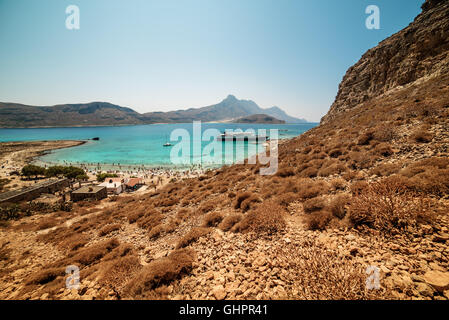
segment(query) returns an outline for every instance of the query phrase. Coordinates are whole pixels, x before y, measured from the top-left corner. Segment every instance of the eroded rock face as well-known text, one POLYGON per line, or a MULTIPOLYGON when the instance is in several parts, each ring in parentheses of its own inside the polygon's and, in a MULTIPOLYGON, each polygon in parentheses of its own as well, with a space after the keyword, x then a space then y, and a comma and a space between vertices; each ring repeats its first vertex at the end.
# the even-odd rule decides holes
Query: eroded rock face
POLYGON ((426 78, 449 72, 449 0, 426 0, 422 7, 424 11, 406 28, 383 41, 377 46, 367 51, 357 63, 348 70, 339 86, 338 94, 327 115, 322 118, 322 123, 327 122, 337 114, 343 112, 399 86, 404 86, 422 78, 426 78))

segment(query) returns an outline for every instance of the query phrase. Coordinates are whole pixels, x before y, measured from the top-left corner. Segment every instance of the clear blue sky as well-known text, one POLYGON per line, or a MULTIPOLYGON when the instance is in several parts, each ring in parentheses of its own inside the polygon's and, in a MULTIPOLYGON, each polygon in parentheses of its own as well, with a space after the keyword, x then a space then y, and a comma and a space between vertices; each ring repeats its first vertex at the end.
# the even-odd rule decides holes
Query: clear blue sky
POLYGON ((366 50, 408 25, 421 10, 421 0, 182 0, 0 0, 0 101, 39 105, 103 101, 130 107, 140 112, 172 110, 182 108, 205 106, 219 102, 231 93, 242 99, 252 99, 262 107, 278 106, 292 115, 316 122, 327 112, 337 93, 338 85, 347 69, 357 61, 366 50), (365 26, 365 8, 372 3, 380 8, 381 30, 368 30, 365 26), (80 30, 68 30, 65 26, 66 15, 65 8, 72 3, 80 7, 80 30))

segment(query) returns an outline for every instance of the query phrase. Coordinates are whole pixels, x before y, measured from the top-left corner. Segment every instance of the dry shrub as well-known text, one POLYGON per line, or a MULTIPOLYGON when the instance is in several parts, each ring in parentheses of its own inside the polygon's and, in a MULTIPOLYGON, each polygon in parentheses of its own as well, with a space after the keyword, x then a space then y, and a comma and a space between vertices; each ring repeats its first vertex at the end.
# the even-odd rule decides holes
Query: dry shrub
POLYGON ((435 195, 439 197, 449 194, 449 169, 444 169, 442 170, 437 170, 433 171, 431 170, 427 170, 414 176, 411 180, 413 187, 416 191, 421 192, 427 194, 435 195))
POLYGON ((359 194, 365 189, 368 187, 368 183, 365 181, 356 181, 352 183, 350 187, 350 190, 353 195, 359 194))
POLYGON ((340 163, 334 163, 330 165, 325 167, 324 165, 318 172, 318 176, 322 177, 326 177, 337 174, 341 174, 347 171, 348 169, 344 164, 340 163))
POLYGON ((393 151, 389 144, 385 143, 380 143, 374 148, 374 152, 378 155, 385 157, 388 157, 393 154, 393 151))
POLYGON ((367 145, 371 142, 370 141, 374 139, 374 131, 370 130, 368 130, 361 135, 358 140, 358 145, 367 145))
POLYGON ((191 244, 195 242, 200 238, 210 233, 212 229, 208 228, 201 227, 197 227, 192 229, 185 235, 180 239, 176 246, 177 249, 184 248, 191 244))
POLYGON ((235 209, 239 209, 240 208, 243 201, 251 197, 252 195, 252 193, 248 192, 243 192, 245 193, 240 193, 236 195, 236 198, 234 207, 235 209))
POLYGON ((317 176, 318 174, 318 169, 317 169, 314 167, 308 167, 299 172, 298 176, 304 178, 313 178, 317 176))
POLYGON ((286 208, 292 203, 298 200, 298 196, 294 193, 290 192, 288 193, 284 193, 276 197, 275 200, 279 205, 285 208, 286 208))
POLYGON ((422 127, 415 130, 411 135, 411 139, 416 142, 421 143, 428 143, 432 141, 433 139, 433 134, 426 129, 427 128, 422 127))
POLYGON ((346 188, 347 184, 347 183, 344 179, 340 178, 335 178, 330 181, 330 184, 333 190, 344 190, 346 188))
POLYGON ((66 275, 65 274, 65 268, 61 267, 57 268, 47 268, 43 270, 38 271, 30 276, 29 280, 27 281, 27 285, 43 285, 49 283, 53 281, 58 277, 66 275))
POLYGON ((441 197, 449 193, 449 158, 439 157, 434 157, 426 159, 411 164, 400 172, 401 175, 409 178, 407 186, 415 191, 435 195, 441 197))
POLYGON ((121 226, 120 224, 110 224, 105 226, 100 230, 98 235, 101 237, 102 237, 114 231, 120 230, 121 226))
POLYGON ((346 209, 347 205, 349 205, 351 198, 352 197, 348 194, 339 194, 331 199, 331 200, 328 207, 329 211, 336 217, 340 219, 343 219, 346 215, 346 209))
POLYGON ((85 246, 89 241, 87 240, 89 240, 87 236, 83 234, 73 234, 73 235, 69 237, 60 243, 59 246, 62 248, 68 249, 70 251, 74 251, 85 246))
POLYGON ((164 198, 156 202, 155 205, 157 207, 170 207, 175 205, 179 203, 179 199, 174 196, 171 198, 164 198))
POLYGON ((195 252, 190 249, 174 250, 169 256, 161 258, 150 263, 142 268, 143 269, 133 277, 124 289, 125 295, 134 298, 147 298, 148 296, 152 297, 152 291, 161 286, 170 284, 173 281, 179 279, 184 275, 188 274, 192 270, 195 257, 195 252))
POLYGON ((431 157, 429 158, 423 159, 416 163, 411 165, 412 166, 417 166, 432 167, 440 169, 445 169, 449 167, 449 157, 431 157))
POLYGON ((331 214, 329 211, 325 210, 320 210, 322 211, 313 212, 312 214, 308 215, 306 221, 308 230, 322 230, 326 229, 327 226, 331 220, 331 214))
POLYGON ((310 179, 301 179, 299 182, 299 187, 300 189, 298 193, 298 197, 304 200, 316 197, 320 195, 327 194, 329 191, 329 185, 326 181, 320 180, 314 181, 310 179))
POLYGON ((331 158, 337 158, 343 154, 343 152, 340 148, 337 148, 333 149, 328 153, 331 158))
POLYGON ((349 154, 349 166, 353 169, 355 170, 364 169, 370 168, 373 164, 375 159, 372 155, 367 152, 361 152, 351 151, 349 154))
POLYGON ((433 218, 433 213, 430 208, 430 203, 427 199, 420 197, 408 190, 400 181, 393 176, 380 181, 371 183, 352 198, 349 208, 350 219, 354 226, 365 225, 388 233, 396 229, 404 230, 409 226, 415 226, 421 222, 431 222, 433 218))
POLYGON ((107 254, 120 245, 119 241, 115 238, 113 238, 82 249, 78 251, 74 257, 70 259, 73 262, 77 262, 84 266, 87 266, 99 261, 101 259, 107 254))
POLYGON ((102 267, 99 278, 99 284, 107 287, 115 292, 120 298, 120 293, 136 272, 140 270, 142 266, 141 266, 139 258, 135 255, 126 255, 128 256, 121 257, 108 263, 106 266, 102 267))
POLYGON ((259 206, 254 210, 250 212, 237 224, 233 227, 231 231, 240 232, 254 232, 258 235, 267 236, 273 235, 280 232, 284 230, 286 223, 283 215, 285 210, 278 204, 271 201, 267 201, 262 204, 264 205, 259 206))
POLYGON ((337 253, 336 251, 323 248, 322 244, 316 242, 315 240, 305 239, 303 243, 286 245, 276 248, 277 252, 275 254, 277 258, 287 265, 286 269, 290 271, 286 275, 286 281, 292 285, 290 298, 302 300, 351 300, 374 299, 386 299, 390 296, 384 289, 376 290, 366 290, 366 266, 356 264, 337 253))
POLYGON ((165 230, 164 225, 163 227, 162 223, 151 228, 149 232, 149 238, 152 239, 157 239, 165 230))
POLYGON ((255 208, 257 203, 261 203, 262 201, 263 200, 259 197, 253 194, 248 198, 243 201, 242 202, 240 206, 240 207, 244 213, 250 209, 251 209, 255 208))
POLYGON ((140 219, 139 219, 137 223, 140 228, 149 230, 154 227, 160 224, 164 217, 160 212, 156 211, 153 211, 148 214, 140 219))
POLYGON ((283 178, 288 177, 294 176, 295 174, 293 168, 282 168, 277 171, 276 175, 283 178))
POLYGON ((209 212, 213 210, 217 207, 218 203, 216 200, 210 200, 205 203, 204 203, 199 207, 199 211, 204 214, 209 212))
POLYGON ((325 198, 321 197, 315 197, 317 198, 313 198, 306 200, 303 204, 304 212, 306 213, 310 213, 314 212, 319 211, 326 207, 326 202, 325 198))
POLYGON ((176 215, 176 218, 182 220, 180 221, 185 221, 192 215, 192 211, 190 209, 186 208, 180 208, 176 215))
POLYGON ((53 217, 46 217, 42 219, 41 219, 36 227, 36 230, 43 230, 48 229, 54 227, 59 223, 58 220, 53 217))
POLYGON ((390 124, 385 124, 378 128, 374 134, 374 138, 379 141, 384 142, 389 142, 393 140, 395 138, 396 134, 396 130, 394 125, 390 124))
POLYGON ((370 170, 370 173, 379 176, 386 177, 392 175, 396 173, 400 170, 401 166, 399 164, 389 163, 384 163, 386 164, 381 164, 374 168, 370 170))
POLYGON ((144 216, 145 213, 142 211, 138 211, 140 212, 135 212, 128 215, 127 217, 130 224, 134 223, 138 220, 143 216, 144 216))
POLYGON ((239 213, 235 213, 237 214, 232 214, 224 218, 220 224, 217 227, 223 231, 227 231, 231 230, 232 227, 238 223, 243 219, 243 215, 239 213))
POLYGON ((203 222, 203 227, 215 227, 223 220, 223 216, 218 212, 211 212, 204 217, 203 222))
POLYGON ((293 178, 288 178, 280 181, 280 185, 279 187, 272 184, 267 184, 264 186, 266 190, 267 189, 277 193, 278 194, 291 193, 289 192, 296 193, 299 191, 299 186, 298 188, 297 180, 293 178))
POLYGON ((165 233, 168 234, 174 232, 180 224, 181 222, 181 220, 176 218, 172 218, 165 224, 164 229, 165 233))

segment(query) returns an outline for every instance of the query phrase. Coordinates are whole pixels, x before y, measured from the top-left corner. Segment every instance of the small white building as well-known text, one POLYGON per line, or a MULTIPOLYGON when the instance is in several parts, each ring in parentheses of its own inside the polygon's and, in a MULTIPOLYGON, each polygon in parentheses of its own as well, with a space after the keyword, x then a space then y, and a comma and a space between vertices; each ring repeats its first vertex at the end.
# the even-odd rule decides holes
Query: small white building
POLYGON ((125 189, 125 185, 122 181, 121 179, 115 178, 108 178, 107 181, 103 182, 104 183, 99 184, 99 186, 104 187, 106 187, 108 195, 109 194, 118 194, 122 193, 125 189))

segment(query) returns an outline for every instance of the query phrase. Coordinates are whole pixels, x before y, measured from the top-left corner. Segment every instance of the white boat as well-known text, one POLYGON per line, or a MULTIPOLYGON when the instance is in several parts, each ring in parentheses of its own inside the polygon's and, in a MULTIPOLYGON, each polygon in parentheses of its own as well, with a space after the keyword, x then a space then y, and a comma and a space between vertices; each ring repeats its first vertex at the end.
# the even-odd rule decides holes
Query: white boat
POLYGON ((217 141, 238 141, 259 142, 264 142, 268 140, 270 139, 266 136, 262 136, 250 133, 244 132, 234 132, 230 133, 226 132, 216 137, 217 141))

